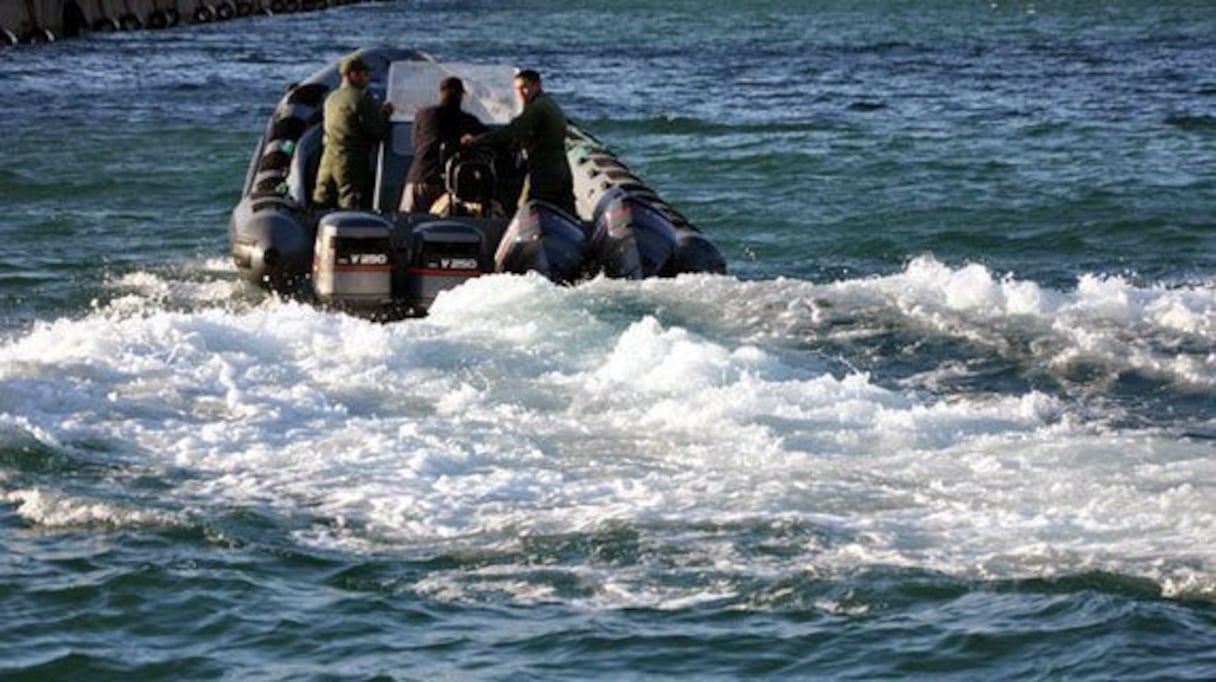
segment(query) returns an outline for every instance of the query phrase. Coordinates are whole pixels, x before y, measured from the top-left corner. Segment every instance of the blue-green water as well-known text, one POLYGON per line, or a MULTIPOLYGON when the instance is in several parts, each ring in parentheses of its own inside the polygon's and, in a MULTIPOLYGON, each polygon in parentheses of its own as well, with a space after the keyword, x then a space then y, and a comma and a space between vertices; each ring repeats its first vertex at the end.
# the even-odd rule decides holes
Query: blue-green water
POLYGON ((162 32, 120 34, 0 53, 0 679, 69 679, 1192 679, 1216 679, 1216 65, 1216 7, 1206 1, 1018 2, 387 2, 162 32), (430 318, 383 326, 269 299, 240 285, 226 256, 226 221, 265 119, 285 87, 363 44, 420 48, 443 58, 536 67, 562 105, 722 247, 731 276, 557 287, 534 277, 485 277, 443 296, 430 318))

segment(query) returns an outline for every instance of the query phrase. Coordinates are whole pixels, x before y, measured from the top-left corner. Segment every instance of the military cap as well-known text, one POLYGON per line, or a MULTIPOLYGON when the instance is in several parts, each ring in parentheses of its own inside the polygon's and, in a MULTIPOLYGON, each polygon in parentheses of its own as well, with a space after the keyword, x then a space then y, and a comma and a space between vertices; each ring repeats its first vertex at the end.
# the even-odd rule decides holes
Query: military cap
POLYGON ((357 56, 351 56, 343 59, 340 64, 339 70, 341 75, 346 75, 353 72, 367 72, 371 70, 366 62, 361 58, 357 56))

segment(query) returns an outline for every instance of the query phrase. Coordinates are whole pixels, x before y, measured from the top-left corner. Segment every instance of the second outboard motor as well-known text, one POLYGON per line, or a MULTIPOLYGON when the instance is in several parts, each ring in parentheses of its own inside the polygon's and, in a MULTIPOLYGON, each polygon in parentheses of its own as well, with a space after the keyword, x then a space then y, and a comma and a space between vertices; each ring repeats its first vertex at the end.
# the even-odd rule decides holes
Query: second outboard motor
POLYGON ((596 207, 590 249, 608 277, 638 279, 667 274, 674 266, 671 262, 677 247, 677 232, 668 219, 644 200, 618 188, 604 195, 596 207))
POLYGON ((495 271, 520 274, 533 270, 558 283, 573 283, 584 274, 584 262, 587 248, 585 235, 579 221, 558 207, 543 201, 532 200, 520 207, 506 229, 495 256, 495 271))
POLYGON ((489 265, 486 261, 482 232, 475 227, 461 222, 441 220, 432 220, 413 227, 411 253, 405 287, 407 297, 415 314, 424 314, 441 291, 453 288, 489 270, 489 265))
POLYGON ((317 296, 323 303, 342 309, 356 311, 376 310, 389 305, 392 301, 392 282, 393 252, 391 246, 391 224, 379 215, 356 212, 336 212, 325 215, 318 226, 313 269, 313 283, 317 296))

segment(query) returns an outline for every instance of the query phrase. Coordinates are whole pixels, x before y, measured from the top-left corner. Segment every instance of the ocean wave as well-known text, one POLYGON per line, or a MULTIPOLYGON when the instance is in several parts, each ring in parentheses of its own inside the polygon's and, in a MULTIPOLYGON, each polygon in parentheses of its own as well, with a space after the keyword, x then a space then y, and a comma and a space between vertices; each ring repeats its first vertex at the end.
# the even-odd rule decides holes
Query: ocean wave
POLYGON ((181 523, 181 515, 176 512, 136 508, 110 500, 92 499, 44 488, 29 488, 0 492, 0 503, 14 505, 16 513, 28 522, 40 528, 57 530, 95 528, 140 528, 174 526, 181 523))

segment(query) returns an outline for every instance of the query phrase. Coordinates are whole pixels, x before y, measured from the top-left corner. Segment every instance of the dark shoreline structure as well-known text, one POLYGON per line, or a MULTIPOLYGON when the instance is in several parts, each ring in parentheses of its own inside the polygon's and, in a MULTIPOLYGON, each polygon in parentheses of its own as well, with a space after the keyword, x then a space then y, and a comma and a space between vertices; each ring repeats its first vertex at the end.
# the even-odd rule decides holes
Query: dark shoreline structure
POLYGON ((43 44, 63 38, 79 37, 87 34, 149 29, 156 30, 187 24, 209 23, 251 16, 312 11, 362 2, 364 0, 4 0, 0 5, 0 47, 24 44, 43 44))

